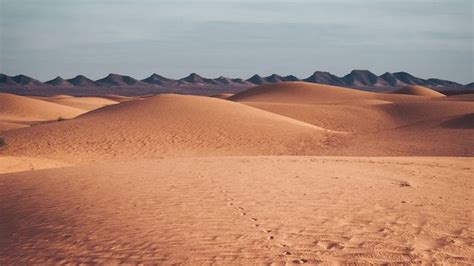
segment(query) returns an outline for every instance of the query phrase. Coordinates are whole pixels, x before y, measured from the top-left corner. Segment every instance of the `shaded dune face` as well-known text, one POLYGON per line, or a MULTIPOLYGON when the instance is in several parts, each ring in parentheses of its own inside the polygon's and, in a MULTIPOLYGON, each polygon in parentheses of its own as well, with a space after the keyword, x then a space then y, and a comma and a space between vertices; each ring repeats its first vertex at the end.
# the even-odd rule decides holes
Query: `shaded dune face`
POLYGON ((330 133, 325 130, 303 122, 233 102, 207 97, 167 95, 160 95, 140 101, 135 101, 109 106, 90 112, 72 120, 36 126, 28 129, 9 131, 4 134, 9 145, 5 152, 9 154, 20 154, 25 156, 58 158, 75 161, 85 161, 120 158, 126 159, 135 158, 154 158, 162 156, 230 155, 248 155, 311 154, 318 150, 330 133))
POLYGON ((450 128, 467 129, 474 129, 474 113, 470 113, 470 114, 463 115, 443 122, 441 124, 442 127, 450 128))

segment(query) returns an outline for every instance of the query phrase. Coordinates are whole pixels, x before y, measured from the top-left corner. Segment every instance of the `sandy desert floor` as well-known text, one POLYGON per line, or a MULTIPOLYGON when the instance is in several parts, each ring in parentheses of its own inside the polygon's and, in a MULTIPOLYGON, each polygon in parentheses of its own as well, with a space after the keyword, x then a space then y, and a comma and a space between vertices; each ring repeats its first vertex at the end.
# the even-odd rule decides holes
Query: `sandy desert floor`
POLYGON ((404 264, 419 263, 474 264, 474 237, 472 205, 474 198, 474 101, 470 95, 446 97, 423 87, 408 87, 397 93, 373 93, 322 85, 295 82, 260 86, 235 95, 218 95, 211 97, 164 95, 141 98, 119 97, 74 97, 63 95, 45 98, 0 94, 0 136, 6 143, 0 150, 0 264, 97 263, 195 264, 298 264, 383 263, 404 264))

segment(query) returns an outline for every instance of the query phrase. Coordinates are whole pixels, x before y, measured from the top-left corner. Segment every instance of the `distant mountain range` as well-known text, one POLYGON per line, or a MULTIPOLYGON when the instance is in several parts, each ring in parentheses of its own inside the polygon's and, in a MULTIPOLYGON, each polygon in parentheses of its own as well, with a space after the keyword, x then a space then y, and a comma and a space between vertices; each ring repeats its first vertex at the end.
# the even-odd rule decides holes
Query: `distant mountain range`
POLYGON ((0 73, 0 92, 6 92, 27 95, 51 95, 55 94, 88 95, 120 94, 125 95, 138 95, 162 93, 179 93, 203 95, 208 95, 218 93, 235 93, 257 85, 289 81, 302 81, 354 88, 373 91, 392 91, 407 85, 422 85, 440 91, 451 93, 474 90, 474 83, 466 84, 461 84, 451 81, 433 78, 427 79, 419 78, 405 72, 385 73, 379 76, 367 70, 354 70, 341 78, 328 72, 317 71, 307 78, 301 79, 293 75, 283 76, 275 74, 265 77, 255 75, 246 80, 238 78, 219 77, 214 79, 205 78, 195 73, 177 80, 154 74, 142 80, 138 80, 130 76, 111 74, 101 79, 95 81, 81 75, 68 79, 57 77, 49 81, 43 82, 24 75, 10 76, 0 73))

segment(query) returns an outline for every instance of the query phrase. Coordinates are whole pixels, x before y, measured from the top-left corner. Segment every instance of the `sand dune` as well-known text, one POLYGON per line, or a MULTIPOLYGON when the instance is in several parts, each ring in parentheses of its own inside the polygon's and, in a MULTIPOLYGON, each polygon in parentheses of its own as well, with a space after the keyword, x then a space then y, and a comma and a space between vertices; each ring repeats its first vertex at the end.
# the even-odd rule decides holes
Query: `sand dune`
POLYGON ((431 98, 426 96, 388 93, 378 93, 327 85, 302 82, 284 82, 276 84, 269 84, 261 85, 233 95, 229 100, 240 102, 262 102, 285 103, 308 104, 319 104, 324 103, 339 104, 364 105, 381 104, 395 102, 418 102, 431 98))
POLYGON ((314 125, 332 130, 346 132, 357 132, 376 131, 394 127, 397 125, 390 117, 387 113, 383 112, 378 106, 368 105, 354 105, 342 104, 338 105, 326 104, 308 104, 286 103, 258 102, 248 102, 247 105, 282 115, 314 125), (364 122, 360 121, 360 117, 364 117, 364 122))
POLYGON ((449 156, 474 156, 474 132, 468 128, 441 126, 452 120, 460 119, 464 116, 474 112, 474 104, 469 101, 449 100, 450 97, 433 97, 387 93, 360 92, 348 89, 335 87, 328 88, 323 86, 298 82, 264 85, 236 95, 230 98, 248 105, 285 116, 334 131, 354 133, 330 138, 338 145, 329 145, 319 154, 324 155, 374 156, 420 156, 424 155, 449 156))
POLYGON ((302 82, 285 83, 259 86, 230 97, 232 101, 210 97, 174 95, 135 97, 80 98, 63 95, 40 99, 0 94, 0 136, 7 142, 0 150, 0 264, 187 264, 191 265, 214 264, 242 265, 331 264, 474 264, 474 242, 471 212, 473 159, 474 153, 474 102, 467 96, 435 97, 424 90, 414 90, 418 95, 367 92, 302 82), (33 121, 44 121, 37 125, 25 128, 14 128, 29 125, 33 121), (53 121, 59 117, 71 117, 63 121, 53 121))
POLYGON ((170 160, 123 162, 0 175, 0 231, 2 244, 0 248, 0 264, 138 264, 185 264, 192 265, 213 264, 244 265, 267 264, 381 264, 474 264, 473 236, 470 203, 474 200, 469 185, 472 177, 473 158, 359 158, 331 157, 248 157, 228 158, 220 157, 170 160))
POLYGON ((157 158, 173 156, 283 155, 395 156, 474 156, 474 136, 471 129, 440 126, 449 121, 474 112, 474 103, 461 101, 429 101, 425 97, 411 96, 422 100, 393 102, 372 98, 373 93, 355 93, 360 98, 353 99, 351 90, 344 91, 339 95, 338 88, 303 87, 296 89, 305 96, 302 104, 301 97, 292 91, 277 86, 276 94, 269 88, 257 95, 260 100, 285 100, 284 93, 294 95, 288 97, 290 103, 258 102, 242 102, 257 108, 252 108, 238 103, 207 97, 171 95, 154 96, 140 101, 132 101, 106 107, 90 112, 70 121, 40 125, 31 128, 6 131, 3 134, 9 146, 1 153, 7 155, 46 158, 72 163, 103 160, 157 158), (321 98, 345 101, 336 103, 317 103, 321 98))
POLYGON ((72 120, 40 125, 31 128, 8 131, 3 134, 9 144, 4 154, 56 159, 64 160, 68 162, 101 160, 108 159, 154 158, 162 156, 229 155, 281 155, 314 154, 324 145, 328 134, 336 134, 303 122, 233 102, 208 97, 167 95, 161 95, 138 101, 127 102, 102 108, 88 113, 72 120))
POLYGON ((258 86, 236 94, 229 98, 229 100, 251 102, 273 102, 296 103, 307 103, 328 102, 343 101, 369 98, 370 93, 362 91, 327 85, 302 82, 282 82, 275 84, 267 84, 258 86))
POLYGON ((469 101, 474 101, 474 93, 469 93, 471 94, 463 94, 450 96, 443 98, 447 100, 452 100, 469 101))
POLYGON ((60 119, 66 119, 75 117, 88 111, 96 109, 104 106, 119 103, 108 99, 97 97, 75 97, 67 95, 59 95, 51 97, 32 97, 20 96, 9 94, 0 93, 0 132, 8 130, 22 128, 26 127, 47 121, 54 121, 60 119))
POLYGON ((66 96, 60 95, 62 96, 46 97, 42 97, 42 100, 59 104, 79 109, 86 111, 91 111, 108 105, 117 104, 119 101, 114 101, 110 99, 99 97, 78 97, 66 96))
POLYGON ((405 94, 421 96, 434 97, 445 97, 445 95, 429 88, 421 86, 413 85, 408 85, 410 86, 406 86, 399 90, 395 91, 395 93, 401 94, 405 94))
POLYGON ((14 129, 22 128, 24 127, 28 127, 28 125, 19 123, 14 123, 10 122, 0 121, 0 132, 3 131, 14 129))
POLYGON ((353 101, 348 103, 334 104, 307 104, 285 103, 251 102, 245 103, 251 106, 285 116, 331 130, 349 132, 362 132, 392 129, 405 126, 424 121, 449 119, 453 117, 468 114, 474 111, 474 103, 470 102, 429 101, 417 102, 391 102, 376 104, 370 104, 370 102, 357 101, 353 101))
POLYGON ((443 127, 451 128, 470 129, 474 129, 474 113, 464 115, 460 116, 447 120, 440 124, 443 127))
POLYGON ((0 156, 0 174, 7 173, 17 172, 32 171, 41 169, 58 168, 68 166, 68 164, 58 161, 48 159, 38 158, 23 157, 11 156, 0 156))
POLYGON ((212 97, 222 99, 227 99, 233 95, 234 94, 228 93, 218 93, 220 94, 215 94, 210 97, 212 97))
POLYGON ((103 98, 109 99, 109 100, 117 102, 125 102, 134 100, 141 99, 141 97, 134 97, 118 95, 107 95, 102 97, 103 98))
POLYGON ((59 118, 72 118, 85 112, 83 110, 58 104, 44 101, 23 96, 19 96, 10 94, 0 93, 0 120, 6 122, 16 122, 39 121, 55 120, 59 118))

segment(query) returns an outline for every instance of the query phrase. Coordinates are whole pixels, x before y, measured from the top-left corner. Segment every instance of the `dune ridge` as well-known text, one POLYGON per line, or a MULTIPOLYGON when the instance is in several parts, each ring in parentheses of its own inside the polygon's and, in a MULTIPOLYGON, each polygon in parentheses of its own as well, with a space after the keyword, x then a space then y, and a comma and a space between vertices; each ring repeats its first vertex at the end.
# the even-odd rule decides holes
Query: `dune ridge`
POLYGON ((432 97, 445 97, 445 95, 429 88, 417 85, 410 85, 402 88, 394 92, 394 93, 403 94, 414 95, 432 97))
POLYGON ((114 100, 101 97, 73 97, 69 96, 59 95, 60 96, 48 97, 41 97, 42 100, 59 104, 87 111, 91 111, 108 105, 116 104, 119 102, 114 100))
POLYGON ((229 101, 207 97, 168 95, 159 95, 139 101, 133 101, 109 106, 89 112, 72 120, 40 125, 31 128, 8 131, 3 134, 10 145, 5 149, 5 154, 68 160, 72 161, 126 158, 155 158, 163 156, 230 155, 268 155, 314 153, 325 141, 330 134, 338 134, 300 121, 229 101))

